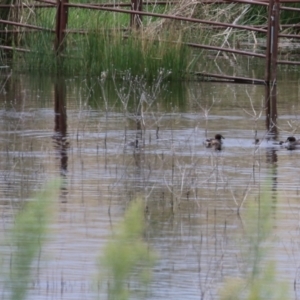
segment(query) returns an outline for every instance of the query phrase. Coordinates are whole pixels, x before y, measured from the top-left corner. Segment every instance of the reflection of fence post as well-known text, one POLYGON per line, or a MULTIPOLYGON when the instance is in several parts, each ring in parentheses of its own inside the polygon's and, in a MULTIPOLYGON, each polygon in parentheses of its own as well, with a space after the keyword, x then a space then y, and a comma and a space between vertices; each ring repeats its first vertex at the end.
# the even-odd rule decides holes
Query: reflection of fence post
MULTIPOLYGON (((66 89, 65 82, 62 78, 58 77, 55 83, 54 98, 54 114, 55 112, 54 121, 54 133, 53 137, 54 141, 54 146, 60 159, 60 170, 62 178, 65 178, 68 166, 68 152, 69 144, 67 140, 67 119, 66 96, 66 89)), ((62 186, 62 193, 65 188, 66 187, 62 186)))
MULTIPOLYGON (((138 14, 131 14, 130 17, 130 24, 131 28, 139 28, 142 23, 142 16, 138 14)), ((137 11, 142 11, 142 7, 143 1, 141 0, 131 0, 131 9, 137 11)))
POLYGON ((55 46, 55 50, 57 54, 63 51, 64 47, 63 43, 64 43, 65 34, 66 26, 67 28, 68 12, 68 7, 63 4, 69 3, 68 2, 68 0, 57 0, 57 4, 56 23, 56 35, 55 46))
POLYGON ((267 130, 273 131, 276 126, 277 113, 276 92, 277 68, 278 41, 279 23, 279 18, 280 4, 279 0, 269 0, 268 26, 267 41, 266 58, 265 77, 266 87, 265 102, 267 118, 267 130))

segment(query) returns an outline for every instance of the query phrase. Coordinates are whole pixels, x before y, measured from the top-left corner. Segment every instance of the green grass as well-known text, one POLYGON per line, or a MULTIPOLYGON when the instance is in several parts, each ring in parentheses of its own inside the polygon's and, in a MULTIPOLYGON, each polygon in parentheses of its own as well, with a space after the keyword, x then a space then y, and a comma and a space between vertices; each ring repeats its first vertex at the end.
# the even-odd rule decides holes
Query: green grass
POLYGON ((129 69, 132 75, 144 75, 147 79, 152 80, 160 70, 166 70, 170 71, 170 75, 168 79, 178 80, 184 78, 188 70, 188 66, 192 53, 190 49, 180 43, 174 43, 172 39, 167 36, 166 41, 154 41, 150 39, 140 37, 138 33, 132 33, 126 38, 118 31, 113 34, 96 31, 92 31, 88 34, 82 35, 68 35, 66 41, 66 49, 62 57, 56 58, 53 49, 53 38, 51 34, 47 33, 40 33, 32 34, 26 41, 26 47, 32 50, 32 53, 19 55, 15 54, 15 67, 23 71, 30 71, 39 72, 45 74, 53 74, 60 73, 68 75, 91 75, 100 76, 101 72, 108 72, 108 77, 114 74, 120 75, 129 69))
MULTIPOLYGON (((151 81, 161 69, 170 71, 169 80, 177 80, 186 79, 189 73, 201 69, 198 62, 201 62, 203 55, 198 51, 198 56, 193 56, 193 50, 183 46, 181 42, 190 42, 220 46, 224 44, 224 40, 233 44, 238 40, 246 40, 250 41, 254 38, 250 32, 233 30, 229 35, 225 34, 220 31, 213 31, 205 29, 198 24, 191 24, 184 22, 168 21, 160 25, 152 26, 158 18, 143 16, 143 29, 139 32, 133 32, 129 30, 129 14, 84 9, 70 8, 68 19, 68 30, 85 30, 86 34, 70 33, 66 35, 64 56, 57 59, 54 53, 54 45, 55 35, 47 32, 40 32, 23 35, 21 42, 18 46, 32 50, 32 54, 22 54, 14 53, 13 58, 14 70, 37 72, 45 74, 82 75, 90 75, 100 76, 101 72, 108 72, 108 77, 115 73, 122 76, 123 72, 130 70, 131 75, 143 75, 151 81)), ((215 21, 234 22, 245 25, 252 25, 265 24, 267 19, 267 12, 265 7, 255 5, 251 6, 238 4, 223 5, 201 5, 194 9, 192 17, 215 21)), ((55 29, 55 8, 47 8, 29 12, 24 18, 31 24, 51 29, 55 29)), ((166 13, 174 9, 174 5, 144 5, 144 10, 157 13, 166 13)), ((282 11, 281 16, 282 23, 294 23, 300 20, 297 13, 282 11)), ((184 12, 179 11, 177 15, 184 15, 184 12)), ((294 7, 300 7, 300 4, 293 4, 294 7)), ((78 0, 74 3, 85 3, 78 0)), ((256 33, 257 37, 262 35, 256 33)))
POLYGON ((9 282, 6 286, 9 290, 10 299, 15 300, 19 300, 26 299, 29 284, 31 280, 31 267, 46 238, 48 225, 53 216, 53 201, 57 195, 59 188, 59 182, 57 181, 50 184, 31 201, 25 205, 25 207, 16 215, 14 226, 11 232, 9 244, 12 250, 12 256, 9 282))
POLYGON ((145 225, 144 218, 144 206, 142 200, 137 200, 130 204, 125 214, 124 220, 119 224, 111 241, 108 242, 99 261, 99 266, 102 276, 102 281, 108 274, 109 283, 108 299, 112 299, 125 300, 130 299, 130 292, 128 285, 131 277, 135 274, 135 278, 140 282, 141 286, 146 286, 149 282, 151 275, 150 271, 156 260, 156 256, 153 252, 142 239, 145 225))
MULTIPOLYGON (((282 10, 280 14, 280 17, 282 21, 282 24, 296 24, 300 22, 300 14, 299 12, 284 10, 282 10)), ((300 9, 300 3, 285 3, 284 6, 288 7, 292 7, 300 9)))
MULTIPOLYGON (((14 220, 14 225, 9 235, 9 239, 4 242, 11 250, 9 265, 1 266, 5 269, 10 271, 5 282, 5 295, 12 300, 22 300, 27 298, 30 283, 34 278, 32 268, 44 243, 47 238, 49 224, 53 219, 55 207, 54 205, 60 186, 60 181, 56 180, 49 184, 30 201, 26 202, 24 206, 17 214, 14 220)), ((98 263, 100 264, 101 279, 110 282, 108 293, 108 298, 122 300, 129 299, 130 291, 126 285, 133 276, 140 283, 140 287, 146 286, 149 282, 151 278, 151 270, 156 259, 156 255, 142 239, 145 226, 144 217, 144 208, 142 200, 138 200, 131 203, 126 211, 124 219, 115 229, 115 233, 111 240, 108 242, 98 263)))
MULTIPOLYGON (((36 72, 44 74, 85 75, 100 76, 101 72, 107 72, 109 77, 115 74, 122 76, 124 72, 129 70, 132 75, 142 75, 151 80, 162 70, 170 71, 169 80, 179 80, 186 77, 192 57, 192 51, 181 44, 180 32, 175 34, 170 31, 161 34, 158 41, 154 38, 141 32, 128 32, 124 34, 124 30, 128 30, 130 17, 128 14, 120 14, 102 11, 71 8, 69 12, 68 23, 68 30, 85 30, 87 34, 67 34, 65 40, 65 50, 62 57, 57 58, 54 52, 54 46, 55 34, 46 32, 38 32, 25 35, 19 47, 30 49, 33 53, 27 54, 14 52, 13 59, 13 66, 16 71, 28 72, 36 72)), ((55 9, 48 8, 46 9, 38 9, 35 14, 30 14, 30 23, 39 26, 50 29, 55 27, 55 9)), ((144 9, 156 12, 164 12, 168 6, 155 6, 145 5, 144 9)), ((152 22, 152 18, 144 18, 144 24, 152 22)))
POLYGON ((290 299, 287 284, 282 280, 277 278, 276 265, 275 261, 268 259, 270 249, 266 246, 267 242, 271 238, 274 225, 273 214, 274 209, 272 196, 270 192, 264 192, 257 202, 253 200, 247 207, 247 212, 245 218, 245 229, 243 234, 248 241, 244 244, 248 246, 240 245, 241 251, 241 256, 245 261, 245 265, 243 269, 244 273, 242 278, 227 278, 220 292, 220 300, 259 300, 270 299, 275 300, 286 299, 290 299))

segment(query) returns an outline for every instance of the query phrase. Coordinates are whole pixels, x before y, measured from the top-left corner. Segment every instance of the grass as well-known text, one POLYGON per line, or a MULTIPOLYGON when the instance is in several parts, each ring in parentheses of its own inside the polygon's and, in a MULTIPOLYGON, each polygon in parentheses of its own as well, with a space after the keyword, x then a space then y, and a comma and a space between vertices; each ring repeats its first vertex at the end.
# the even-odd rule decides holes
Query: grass
MULTIPOLYGON (((23 36, 21 47, 32 50, 32 53, 22 54, 15 52, 13 56, 13 62, 14 70, 25 72, 35 72, 45 74, 52 74, 100 76, 101 72, 106 72, 109 77, 116 73, 121 76, 124 72, 129 70, 132 75, 143 75, 150 80, 162 69, 171 71, 168 79, 179 80, 186 77, 190 63, 193 59, 191 50, 181 44, 181 38, 175 33, 170 32, 161 34, 159 40, 141 32, 123 32, 128 29, 130 16, 126 14, 119 14, 101 11, 71 8, 69 12, 68 21, 68 30, 84 30, 86 34, 67 34, 65 40, 65 50, 62 57, 57 58, 54 52, 54 34, 47 32, 36 32, 23 36)), ((55 8, 39 9, 33 14, 28 15, 31 24, 50 29, 55 28, 55 8)), ((152 10, 162 10, 161 6, 153 6, 152 10)))
MULTIPOLYGON (((54 54, 54 34, 40 32, 28 34, 22 33, 17 40, 13 38, 12 45, 32 50, 32 54, 22 54, 14 53, 13 58, 14 70, 41 72, 49 74, 80 75, 96 75, 100 76, 101 72, 108 72, 109 76, 113 73, 119 73, 121 77, 123 72, 129 70, 134 75, 145 75, 150 80, 162 69, 171 71, 169 80, 179 80, 188 78, 187 74, 191 73, 195 70, 203 69, 205 63, 201 50, 197 55, 190 49, 181 43, 188 42, 226 47, 235 47, 237 42, 244 40, 248 43, 256 43, 260 34, 243 31, 225 29, 213 31, 200 24, 164 19, 159 19, 149 16, 143 16, 143 27, 139 32, 129 31, 129 14, 84 9, 70 8, 68 19, 68 30, 85 30, 85 34, 67 34, 65 41, 66 49, 64 53, 64 58, 57 58, 54 54)), ((192 1, 180 1, 178 5, 144 5, 144 10, 156 13, 162 13, 180 16, 185 16, 213 21, 249 25, 256 25, 265 24, 267 19, 267 12, 265 7, 255 5, 251 6, 234 3, 219 5, 197 5, 192 1)), ((48 9, 23 10, 21 14, 25 22, 50 29, 55 29, 55 17, 56 11, 53 7, 48 9)), ((298 22, 299 17, 295 12, 283 11, 281 15, 282 24, 298 22)), ((299 7, 299 4, 293 4, 292 7, 299 7)))
POLYGON ((127 286, 132 275, 135 274, 135 276, 142 286, 146 286, 151 278, 150 271, 155 261, 156 256, 152 250, 144 243, 142 239, 145 225, 144 220, 144 206, 142 200, 138 200, 131 203, 126 211, 124 219, 119 225, 111 241, 107 243, 100 261, 99 265, 101 272, 110 278, 109 283, 108 299, 114 299, 123 300, 130 299, 130 292, 127 286))
POLYGON ((110 76, 116 73, 121 76, 128 69, 133 76, 142 74, 151 81, 161 69, 170 71, 170 75, 168 79, 179 80, 185 77, 188 71, 188 65, 191 59, 192 51, 179 42, 174 44, 171 38, 167 36, 166 41, 160 41, 154 42, 153 40, 140 38, 137 33, 132 33, 125 39, 120 32, 112 34, 96 31, 92 31, 88 34, 67 37, 67 47, 63 57, 56 59, 53 49, 51 46, 52 42, 51 34, 47 33, 38 33, 30 36, 27 40, 27 48, 31 49, 32 53, 19 55, 15 54, 15 66, 24 71, 30 71, 54 74, 58 73, 82 75, 93 75, 100 76, 101 72, 105 72, 110 76))
POLYGON ((31 280, 32 271, 31 267, 46 238, 48 226, 53 216, 53 201, 56 197, 59 187, 59 182, 55 181, 46 186, 45 190, 39 193, 31 202, 27 203, 23 209, 16 215, 14 226, 11 232, 9 244, 13 250, 12 257, 9 282, 6 286, 9 290, 10 299, 17 300, 26 299, 29 284, 31 280))
MULTIPOLYGON (((129 299, 130 292, 126 285, 132 276, 135 276, 142 286, 146 286, 152 277, 150 271, 156 259, 156 254, 142 241, 145 224, 144 219, 144 206, 142 200, 138 200, 131 203, 128 208, 123 221, 117 226, 115 234, 107 244, 99 261, 100 271, 102 275, 101 279, 106 280, 104 276, 108 276, 110 284, 108 293, 109 299, 117 299, 121 300, 129 299)), ((44 190, 37 194, 33 200, 25 204, 25 207, 16 215, 14 225, 10 233, 7 243, 12 250, 10 265, 10 272, 5 287, 9 299, 16 300, 26 299, 29 289, 29 285, 33 278, 32 267, 47 237, 49 224, 53 218, 54 206, 53 200, 56 199, 59 189, 60 181, 54 181, 46 186, 44 190)))
POLYGON ((227 278, 224 285, 220 291, 220 299, 223 300, 235 299, 256 300, 270 299, 275 300, 286 299, 290 299, 288 292, 288 287, 286 283, 276 277, 276 266, 275 262, 267 259, 269 250, 265 245, 267 240, 271 237, 274 224, 273 223, 273 218, 272 196, 270 192, 264 192, 259 201, 255 203, 254 201, 248 205, 245 221, 246 224, 245 231, 247 242, 246 241, 247 248, 242 247, 242 256, 246 258, 246 265, 244 268, 244 274, 243 278, 227 278))
MULTIPOLYGON (((181 41, 168 38, 164 41, 154 41, 146 36, 140 36, 140 33, 127 33, 127 37, 123 35, 123 31, 128 28, 130 16, 127 14, 119 14, 101 11, 71 8, 69 11, 68 22, 68 30, 86 30, 87 34, 68 34, 65 41, 66 45, 65 58, 57 60, 53 52, 54 35, 49 33, 41 32, 25 35, 23 37, 22 47, 29 49, 34 53, 22 55, 15 53, 13 61, 15 70, 27 71, 31 71, 54 74, 58 72, 67 75, 80 75, 78 74, 99 75, 104 72, 117 70, 120 74, 125 71, 130 69, 132 74, 140 75, 146 73, 146 77, 152 78, 158 70, 163 69, 172 70, 172 78, 181 79, 185 74, 187 68, 189 56, 187 54, 188 50, 179 43, 181 41)), ((29 14, 23 19, 29 19, 31 24, 51 29, 55 28, 55 9, 48 8, 46 9, 37 9, 34 14, 29 14)), ((162 11, 162 6, 155 6, 150 9, 162 11)), ((162 36, 161 39, 166 38, 162 36)))

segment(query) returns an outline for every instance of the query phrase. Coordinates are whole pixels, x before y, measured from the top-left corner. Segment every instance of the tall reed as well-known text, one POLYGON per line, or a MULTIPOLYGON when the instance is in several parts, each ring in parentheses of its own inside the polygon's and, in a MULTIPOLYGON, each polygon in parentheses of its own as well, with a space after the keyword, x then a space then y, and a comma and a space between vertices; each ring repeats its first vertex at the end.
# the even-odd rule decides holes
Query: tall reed
POLYGON ((178 41, 174 42, 172 38, 162 41, 155 41, 140 36, 139 33, 133 33, 124 38, 119 30, 113 33, 105 33, 102 31, 92 31, 87 34, 82 36, 72 36, 66 40, 67 45, 66 50, 62 56, 56 57, 54 53, 52 44, 53 40, 49 33, 37 33, 29 38, 27 42, 28 47, 33 51, 21 56, 16 54, 15 65, 24 70, 35 71, 43 73, 56 73, 100 76, 101 72, 106 72, 110 76, 113 74, 118 74, 122 77, 122 73, 129 70, 132 75, 143 75, 148 79, 153 79, 161 69, 170 71, 169 79, 178 80, 186 76, 188 69, 188 65, 191 59, 192 51, 178 41))
MULTIPOLYGON (((197 56, 193 56, 193 51, 181 43, 181 41, 220 46, 227 45, 240 46, 239 41, 244 40, 256 43, 259 35, 249 31, 239 31, 226 28, 222 31, 217 31, 200 24, 172 21, 163 18, 145 17, 143 23, 143 28, 138 32, 128 30, 130 15, 92 10, 73 8, 69 10, 68 29, 82 30, 86 33, 67 34, 65 41, 66 49, 62 56, 57 58, 54 53, 54 35, 43 32, 26 34, 12 43, 31 50, 30 54, 22 54, 14 53, 13 60, 15 69, 19 68, 23 71, 33 71, 47 74, 84 75, 92 75, 99 76, 103 71, 109 75, 118 73, 121 77, 123 72, 129 70, 134 75, 142 75, 151 80, 160 69, 171 71, 169 79, 178 80, 185 78, 190 71, 202 69, 204 64, 198 65, 203 55, 200 51, 197 56), (127 34, 123 33, 127 30, 127 34)), ((236 3, 203 5, 192 1, 179 1, 177 5, 155 6, 145 5, 144 9, 147 10, 214 21, 248 25, 265 24, 267 17, 267 9, 263 6, 254 6, 236 3)), ((55 27, 55 8, 36 10, 26 16, 28 23, 52 29, 55 27)), ((292 12, 283 11, 281 15, 282 23, 297 22, 298 16, 292 12)), ((299 3, 292 5, 299 7, 299 3)))

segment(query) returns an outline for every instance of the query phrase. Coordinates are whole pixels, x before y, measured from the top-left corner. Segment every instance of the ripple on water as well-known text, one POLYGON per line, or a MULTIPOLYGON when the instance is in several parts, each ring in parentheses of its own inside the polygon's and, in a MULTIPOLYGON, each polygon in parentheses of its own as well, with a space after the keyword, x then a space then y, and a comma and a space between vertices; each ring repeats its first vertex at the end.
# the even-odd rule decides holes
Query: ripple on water
MULTIPOLYGON (((118 99, 112 91, 109 97, 113 105, 105 107, 97 92, 83 96, 85 89, 75 80, 67 81, 66 125, 61 114, 54 114, 52 80, 44 86, 41 81, 39 88, 45 90, 43 100, 36 99, 38 92, 26 76, 22 80, 28 85, 26 106, 12 108, 4 105, 0 112, 0 207, 3 218, 2 236, 6 235, 18 210, 44 182, 55 176, 60 176, 65 180, 55 204, 57 212, 51 224, 49 237, 41 251, 38 264, 34 264, 34 273, 30 290, 30 299, 51 299, 61 297, 65 299, 93 299, 100 285, 102 297, 107 298, 108 277, 104 278, 102 285, 94 279, 99 270, 98 259, 104 246, 112 237, 131 200, 141 196, 147 205, 145 232, 143 238, 158 254, 158 260, 153 270, 153 278, 149 287, 145 289, 133 278, 128 284, 135 292, 130 299, 139 299, 141 290, 146 291, 145 299, 216 299, 219 288, 227 277, 241 278, 247 274, 247 261, 244 254, 249 243, 247 231, 253 224, 247 218, 248 207, 252 203, 260 205, 263 200, 262 191, 270 191, 271 205, 274 228, 270 239, 266 242, 271 250, 266 257, 276 260, 279 278, 285 278, 292 287, 299 262, 298 210, 299 206, 299 151, 288 151, 267 138, 264 118, 254 119, 244 112, 252 110, 244 85, 210 84, 191 83, 184 88, 186 100, 181 106, 175 107, 163 99, 158 99, 160 106, 147 108, 143 113, 143 122, 137 123, 135 113, 124 114, 116 104, 118 99), (203 142, 207 137, 212 137, 217 133, 224 135, 224 150, 217 152, 204 147, 203 142), (201 90, 202 100, 193 98, 193 88, 201 90), (97 104, 96 108, 82 103, 82 99, 88 99, 97 104), (127 144, 137 139, 142 147, 138 149, 127 144), (203 109, 212 105, 211 109, 206 116, 203 109), (260 139, 259 145, 254 145, 255 137, 260 139)), ((291 103, 288 108, 284 103, 280 108, 278 140, 284 140, 291 130, 287 122, 294 118, 289 110, 298 93, 298 88, 286 96, 291 103)), ((263 87, 247 86, 247 93, 252 97, 254 108, 260 110, 263 87)), ((182 103, 182 99, 177 99, 175 89, 172 95, 174 103, 182 103)), ((4 255, 9 262, 11 250, 7 247, 4 255)))

